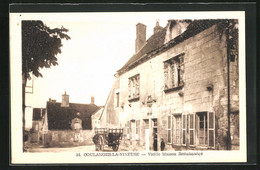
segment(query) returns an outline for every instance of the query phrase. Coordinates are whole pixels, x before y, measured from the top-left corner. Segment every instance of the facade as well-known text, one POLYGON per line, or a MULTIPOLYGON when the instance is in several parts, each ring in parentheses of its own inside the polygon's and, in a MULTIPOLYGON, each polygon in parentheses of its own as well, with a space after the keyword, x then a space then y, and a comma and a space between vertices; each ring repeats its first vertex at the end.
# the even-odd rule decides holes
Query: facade
POLYGON ((90 104, 85 104, 69 103, 69 97, 66 93, 62 95, 62 102, 60 103, 50 99, 46 105, 46 113, 45 113, 42 121, 43 126, 42 127, 43 140, 43 144, 51 146, 63 146, 78 145, 91 144, 92 130, 92 126, 91 117, 93 113, 97 111, 100 108, 94 104, 94 98, 91 99, 92 103, 90 104))
POLYGON ((42 121, 43 115, 44 117, 45 109, 41 108, 33 108, 32 124, 31 135, 31 142, 34 143, 40 142, 42 138, 41 137, 42 121))
POLYGON ((117 87, 113 86, 110 96, 115 96, 106 102, 105 108, 115 108, 108 111, 104 111, 102 119, 107 122, 105 118, 113 116, 118 127, 124 127, 124 143, 130 146, 134 146, 142 148, 142 150, 160 150, 161 141, 164 140, 165 144, 165 150, 192 149, 211 149, 216 150, 239 149, 239 72, 238 65, 239 61, 238 56, 238 33, 236 20, 169 20, 165 28, 159 26, 157 21, 153 35, 147 40, 143 42, 146 27, 142 24, 137 24, 137 37, 136 52, 122 68, 118 70, 116 80, 119 81, 117 87), (117 111, 113 101, 118 98, 119 107, 117 111))
POLYGON ((104 109, 103 107, 100 107, 97 111, 93 113, 91 117, 92 123, 92 130, 94 130, 96 128, 100 128, 100 124, 101 126, 100 122, 100 118, 104 109))

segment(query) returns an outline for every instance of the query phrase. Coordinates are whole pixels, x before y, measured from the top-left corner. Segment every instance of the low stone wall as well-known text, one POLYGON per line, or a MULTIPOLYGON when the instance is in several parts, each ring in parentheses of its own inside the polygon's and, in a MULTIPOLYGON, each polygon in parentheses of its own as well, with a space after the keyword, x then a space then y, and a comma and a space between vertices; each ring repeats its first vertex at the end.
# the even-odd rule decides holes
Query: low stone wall
POLYGON ((47 146, 52 147, 70 147, 75 146, 90 145, 94 144, 92 140, 94 134, 92 130, 82 130, 78 131, 70 130, 57 130, 55 131, 49 131, 48 134, 48 139, 46 143, 47 146))

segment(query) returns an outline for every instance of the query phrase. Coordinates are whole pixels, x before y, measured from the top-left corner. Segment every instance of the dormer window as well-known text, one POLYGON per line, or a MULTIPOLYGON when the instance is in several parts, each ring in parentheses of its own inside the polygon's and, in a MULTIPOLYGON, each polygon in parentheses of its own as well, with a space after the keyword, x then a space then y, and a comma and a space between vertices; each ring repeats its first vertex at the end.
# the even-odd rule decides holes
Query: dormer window
POLYGON ((140 88, 139 90, 140 84, 140 75, 138 74, 129 78, 129 85, 128 83, 129 89, 129 93, 128 100, 131 101, 139 100, 139 92, 140 88))
POLYGON ((165 80, 164 87, 164 91, 167 92, 174 90, 176 90, 182 88, 184 84, 183 79, 184 68, 183 61, 183 57, 184 53, 182 53, 164 62, 164 76, 165 80))

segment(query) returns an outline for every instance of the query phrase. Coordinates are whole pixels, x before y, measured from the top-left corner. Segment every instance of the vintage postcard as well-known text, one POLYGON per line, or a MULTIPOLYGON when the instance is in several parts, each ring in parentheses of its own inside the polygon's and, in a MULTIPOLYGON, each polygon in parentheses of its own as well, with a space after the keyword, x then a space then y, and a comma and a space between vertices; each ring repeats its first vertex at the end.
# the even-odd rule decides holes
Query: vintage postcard
POLYGON ((246 123, 245 33, 245 15, 244 11, 228 12, 212 12, 107 12, 55 13, 10 13, 10 62, 11 84, 11 164, 22 164, 119 163, 188 163, 217 162, 247 162, 246 123))

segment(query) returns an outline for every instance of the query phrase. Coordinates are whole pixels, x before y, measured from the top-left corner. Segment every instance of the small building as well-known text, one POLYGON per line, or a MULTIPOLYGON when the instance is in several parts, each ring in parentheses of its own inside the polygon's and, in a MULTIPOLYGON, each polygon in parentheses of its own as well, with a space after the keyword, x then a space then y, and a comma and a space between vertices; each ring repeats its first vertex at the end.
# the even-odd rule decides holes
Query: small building
POLYGON ((32 123, 32 127, 30 131, 31 135, 31 141, 32 143, 36 143, 37 141, 37 143, 41 141, 41 135, 42 123, 42 119, 45 112, 45 109, 41 108, 33 108, 32 123))
POLYGON ((102 117, 102 112, 103 114, 104 107, 100 107, 97 111, 93 113, 91 118, 92 120, 92 130, 94 130, 96 128, 102 128, 103 127, 100 122, 100 118, 102 117))
POLYGON ((50 99, 46 105, 46 112, 43 119, 43 139, 44 139, 43 143, 52 146, 67 146, 74 145, 89 144, 93 141, 91 139, 92 137, 92 123, 91 118, 92 114, 98 110, 100 107, 94 104, 94 97, 91 98, 92 104, 87 104, 69 103, 69 97, 66 93, 62 95, 62 102, 60 103, 50 99))

